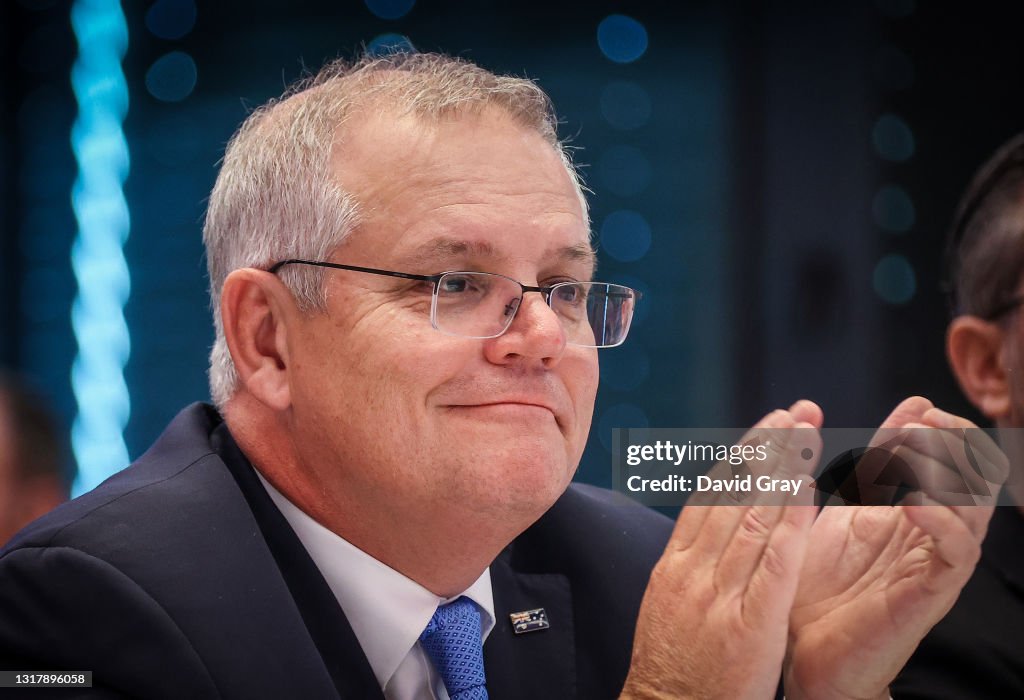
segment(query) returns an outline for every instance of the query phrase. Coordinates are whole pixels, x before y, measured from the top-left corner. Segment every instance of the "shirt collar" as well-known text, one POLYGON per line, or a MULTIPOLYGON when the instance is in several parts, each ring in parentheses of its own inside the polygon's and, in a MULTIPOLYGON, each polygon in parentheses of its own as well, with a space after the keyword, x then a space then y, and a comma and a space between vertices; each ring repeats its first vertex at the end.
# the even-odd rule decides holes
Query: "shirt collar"
POLYGON ((438 606, 464 595, 474 601, 481 611, 482 639, 486 639, 495 624, 493 597, 488 567, 466 591, 447 599, 437 596, 416 582, 364 552, 313 519, 276 490, 257 470, 256 474, 271 498, 303 544, 337 599, 359 642, 381 687, 385 686, 400 664, 415 644, 438 606))

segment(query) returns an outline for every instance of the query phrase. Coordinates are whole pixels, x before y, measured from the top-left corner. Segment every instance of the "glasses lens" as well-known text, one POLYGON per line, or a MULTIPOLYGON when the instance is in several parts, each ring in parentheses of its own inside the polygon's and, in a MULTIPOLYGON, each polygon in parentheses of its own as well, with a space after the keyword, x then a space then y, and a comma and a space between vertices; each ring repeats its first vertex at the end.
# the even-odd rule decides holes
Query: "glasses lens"
POLYGON ((584 283, 561 283, 552 287, 549 304, 561 320, 569 342, 576 345, 591 347, 614 347, 624 342, 630 326, 637 294, 631 288, 620 285, 596 282, 584 283))
MULTIPOLYGON (((454 272, 443 274, 438 281, 432 314, 433 326, 439 330, 452 335, 475 338, 487 338, 499 336, 509 327, 522 300, 522 287, 515 280, 496 274, 477 272, 454 272)), ((623 343, 628 332, 637 294, 627 286, 594 282, 566 282, 551 286, 549 304, 565 329, 567 342, 585 347, 612 347, 623 343)))
POLYGON ((488 273, 456 272, 444 274, 438 281, 433 310, 433 323, 438 330, 453 335, 482 338, 494 337, 503 333, 510 324, 521 301, 521 287, 517 282, 502 276, 488 273))

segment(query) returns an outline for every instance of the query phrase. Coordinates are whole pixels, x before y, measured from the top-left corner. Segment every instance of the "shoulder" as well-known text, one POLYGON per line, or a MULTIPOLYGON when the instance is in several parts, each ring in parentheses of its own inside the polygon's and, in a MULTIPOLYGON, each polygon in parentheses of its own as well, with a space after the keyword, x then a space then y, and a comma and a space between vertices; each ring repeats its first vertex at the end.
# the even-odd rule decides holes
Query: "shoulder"
POLYGON ((127 543, 153 537, 162 529, 174 527, 174 521, 190 514, 183 504, 203 500, 200 492, 204 487, 219 493, 228 484, 223 478, 228 475, 210 445, 209 433, 221 420, 211 407, 196 403, 180 412, 152 447, 134 463, 111 477, 93 490, 60 506, 24 529, 0 551, 0 557, 11 551, 23 548, 69 546, 102 556, 104 550, 125 551, 127 543))
MULTIPOLYGON (((153 446, 140 459, 90 492, 63 505, 24 529, 0 553, 0 573, 13 561, 46 562, 50 570, 63 560, 79 562, 84 557, 101 563, 153 593, 173 599, 188 594, 181 587, 182 580, 210 580, 215 574, 223 578, 233 575, 224 562, 237 559, 234 553, 241 549, 258 549, 250 543, 261 542, 259 527, 235 478, 212 446, 210 434, 221 422, 213 408, 196 404, 180 412, 153 446)), ((70 582, 51 576, 44 580, 48 586, 69 586, 70 582)))
POLYGON ((290 689, 302 696, 321 697, 330 680, 242 488, 217 448, 219 419, 210 407, 194 406, 182 412, 149 451, 133 465, 92 491, 32 525, 0 553, 0 667, 92 669, 95 682, 136 697, 242 697, 281 696, 290 689), (238 640, 263 640, 258 644, 240 644, 238 640))
POLYGON ((201 471, 214 472, 209 462, 215 458, 202 436, 215 415, 198 406, 183 410, 148 454, 86 495, 65 504, 28 526, 0 551, 0 665, 54 669, 85 668, 95 671, 98 685, 142 696, 153 693, 152 681, 168 663, 176 668, 176 678, 166 686, 168 692, 204 697, 216 694, 210 676, 161 594, 174 585, 165 567, 178 555, 174 531, 183 531, 173 513, 184 513, 180 497, 164 504, 167 490, 185 491, 201 471))
POLYGON ((0 645, 0 669, 14 670, 27 668, 56 671, 86 668, 94 672, 95 690, 112 689, 138 697, 214 697, 217 693, 212 676, 175 620, 149 592, 112 564, 75 548, 23 546, 6 552, 0 562, 0 645), (164 677, 168 666, 175 669, 174 678, 164 677), (162 678, 158 687, 153 680, 162 678))
POLYGON ((179 414, 152 448, 139 460, 92 491, 65 504, 25 528, 0 551, 0 665, 31 662, 66 668, 88 666, 122 689, 134 688, 143 696, 148 673, 160 673, 156 663, 161 657, 180 671, 178 688, 201 696, 210 694, 210 678, 194 649, 185 620, 190 620, 188 591, 197 585, 215 595, 230 584, 224 576, 212 581, 210 562, 224 554, 211 555, 213 530, 243 535, 256 527, 221 460, 210 447, 209 430, 220 421, 211 408, 196 404, 179 414), (136 659, 134 672, 116 660, 136 659))

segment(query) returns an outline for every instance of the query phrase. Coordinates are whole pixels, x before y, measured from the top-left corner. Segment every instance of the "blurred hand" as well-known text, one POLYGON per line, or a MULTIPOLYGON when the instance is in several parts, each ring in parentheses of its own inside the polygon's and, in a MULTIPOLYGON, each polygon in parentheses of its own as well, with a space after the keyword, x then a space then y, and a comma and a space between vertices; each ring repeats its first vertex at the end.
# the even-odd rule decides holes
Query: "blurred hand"
MULTIPOLYGON (((826 507, 814 523, 791 614, 785 673, 786 700, 815 699, 888 698, 888 686, 928 630, 948 612, 976 565, 999 485, 989 480, 987 505, 969 505, 949 486, 961 476, 972 482, 954 446, 969 442, 969 448, 982 463, 982 475, 1007 475, 1006 459, 995 444, 971 422, 936 409, 926 398, 913 397, 900 404, 879 429, 891 443, 891 429, 942 429, 913 432, 898 450, 899 459, 908 466, 923 491, 904 500, 916 505, 844 507, 826 507)), ((863 488, 873 479, 857 477, 863 488)))
MULTIPOLYGON (((815 404, 802 400, 786 411, 780 410, 766 416, 743 438, 743 443, 758 441, 768 447, 768 459, 746 463, 755 476, 765 474, 782 478, 804 477, 804 484, 796 496, 771 495, 695 494, 680 515, 664 555, 654 569, 640 611, 629 674, 622 698, 774 698, 786 649, 788 623, 815 511, 808 475, 817 463, 800 456, 804 448, 820 454, 821 411, 815 404)), ((711 476, 727 478, 733 473, 727 462, 712 469, 711 476)))

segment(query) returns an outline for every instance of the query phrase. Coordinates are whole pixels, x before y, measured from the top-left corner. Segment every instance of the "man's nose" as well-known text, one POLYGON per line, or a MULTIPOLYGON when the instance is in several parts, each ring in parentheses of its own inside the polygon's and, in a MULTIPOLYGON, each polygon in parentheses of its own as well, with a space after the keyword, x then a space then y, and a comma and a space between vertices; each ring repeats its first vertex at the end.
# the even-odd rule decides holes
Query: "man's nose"
POLYGON ((489 360, 497 364, 504 364, 516 358, 525 358, 539 360, 547 366, 552 366, 557 363, 564 351, 567 341, 565 330, 555 311, 547 304, 542 294, 527 291, 519 304, 512 322, 504 334, 489 340, 485 345, 485 352, 489 360))

